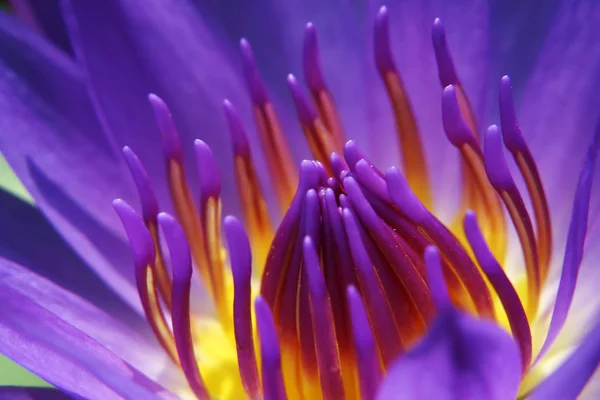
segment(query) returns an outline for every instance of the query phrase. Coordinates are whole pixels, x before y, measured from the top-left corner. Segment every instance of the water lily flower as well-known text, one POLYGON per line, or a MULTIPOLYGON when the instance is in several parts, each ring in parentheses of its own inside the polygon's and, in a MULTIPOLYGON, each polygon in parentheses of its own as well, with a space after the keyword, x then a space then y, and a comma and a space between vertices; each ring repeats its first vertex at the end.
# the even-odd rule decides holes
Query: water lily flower
POLYGON ((223 399, 597 399, 600 388, 594 374, 600 360, 600 296, 596 294, 598 243, 595 161, 600 143, 598 81, 600 66, 600 9, 594 0, 544 2, 430 1, 391 2, 389 9, 374 2, 321 1, 252 2, 139 0, 89 1, 15 1, 15 16, 0 13, 0 150, 34 199, 35 208, 3 192, 0 274, 0 353, 52 384, 56 389, 2 388, 2 395, 27 398, 146 399, 174 398, 223 399))

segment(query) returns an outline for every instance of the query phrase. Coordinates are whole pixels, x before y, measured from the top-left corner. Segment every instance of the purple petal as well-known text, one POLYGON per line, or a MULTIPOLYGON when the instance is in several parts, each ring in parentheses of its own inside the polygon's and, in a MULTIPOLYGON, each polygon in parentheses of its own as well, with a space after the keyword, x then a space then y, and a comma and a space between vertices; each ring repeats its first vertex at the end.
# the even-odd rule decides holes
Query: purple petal
POLYGON ((532 394, 526 398, 533 400, 542 400, 554 398, 559 399, 572 399, 579 398, 578 396, 600 363, 600 324, 598 324, 585 336, 577 348, 561 366, 534 389, 532 394))
POLYGON ((143 340, 88 304, 18 266, 3 260, 0 271, 2 278, 0 294, 0 352, 63 391, 86 398, 106 399, 123 397, 130 398, 160 398, 169 394, 166 390, 133 367, 128 361, 137 361, 138 365, 148 369, 150 364, 161 365, 160 357, 143 340))
POLYGON ((133 198, 132 186, 127 179, 123 161, 112 141, 105 136, 96 117, 80 72, 68 58, 8 16, 1 14, 0 20, 0 85, 2 96, 0 100, 0 129, 7 134, 0 135, 0 150, 33 197, 37 206, 72 247, 112 288, 131 304, 138 304, 132 280, 128 250, 115 215, 110 206, 111 200, 116 197, 133 198))
POLYGON ((61 13, 59 4, 61 0, 11 0, 10 2, 14 13, 22 20, 45 36, 57 46, 66 52, 71 53, 72 49, 61 13))
POLYGON ((79 258, 68 246, 47 221, 37 208, 20 200, 4 191, 0 191, 0 252, 0 256, 13 261, 42 276, 65 289, 83 298, 118 319, 126 322, 137 329, 146 328, 146 323, 79 258))
POLYGON ((244 120, 249 119, 249 111, 244 82, 238 69, 231 66, 240 62, 223 43, 217 40, 204 21, 192 7, 184 2, 136 1, 98 2, 92 5, 74 1, 65 1, 64 14, 77 58, 90 75, 91 84, 117 143, 122 146, 127 144, 139 156, 154 184, 160 207, 168 211, 170 203, 167 189, 164 164, 155 160, 162 156, 160 136, 147 99, 148 93, 155 93, 166 101, 172 112, 174 121, 180 134, 190 184, 197 195, 198 189, 193 142, 197 137, 203 140, 213 149, 223 175, 225 210, 229 212, 235 205, 235 187, 230 156, 226 122, 222 115, 222 101, 227 98, 236 105, 244 120))
MULTIPOLYGON (((510 335, 493 322, 478 320, 451 307, 447 294, 440 294, 437 303, 439 314, 425 338, 410 351, 396 359, 390 366, 378 393, 378 399, 445 400, 457 399, 466 400, 484 399, 501 400, 515 398, 518 392, 521 378, 521 362, 518 348, 510 335)), ((441 265, 437 251, 433 247, 426 250, 428 281, 431 287, 444 292, 441 265)))
MULTIPOLYGON (((98 343, 107 349, 119 355, 120 358, 149 376, 154 378, 167 367, 165 355, 155 343, 151 343, 129 328, 74 294, 70 293, 19 265, 4 259, 0 258, 0 293, 9 292, 29 304, 31 309, 40 310, 52 314, 52 318, 57 319, 98 343)), ((4 315, 12 310, 1 308, 0 312, 4 315)), ((43 330, 39 330, 39 334, 43 335, 43 330)), ((27 323, 26 318, 22 322, 27 323)))
POLYGON ((0 387, 0 399, 21 400, 67 400, 71 398, 59 390, 52 388, 19 387, 5 386, 7 387, 0 387))

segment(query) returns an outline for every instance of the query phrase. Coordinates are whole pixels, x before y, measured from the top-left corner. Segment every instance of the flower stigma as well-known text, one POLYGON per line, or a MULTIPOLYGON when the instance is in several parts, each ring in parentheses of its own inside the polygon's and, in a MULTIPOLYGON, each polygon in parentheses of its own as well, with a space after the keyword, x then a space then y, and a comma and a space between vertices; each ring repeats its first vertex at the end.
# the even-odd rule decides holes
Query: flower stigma
POLYGON ((460 205, 454 221, 446 226, 433 212, 432 172, 426 166, 427 157, 411 101, 392 56, 387 8, 381 7, 374 24, 374 60, 391 105, 402 162, 399 168, 378 169, 343 130, 343 119, 321 71, 316 27, 310 22, 306 27, 302 52, 306 92, 293 74, 286 77, 300 125, 313 156, 296 167, 282 126, 258 70, 250 44, 243 38, 240 44, 242 63, 256 126, 281 219, 277 225, 271 219, 243 124, 232 102, 224 100, 224 113, 233 149, 233 167, 242 213, 241 218, 222 216, 221 181, 214 154, 206 143, 197 140, 194 144, 200 187, 200 199, 194 198, 185 177, 182 144, 167 104, 158 95, 148 95, 160 131, 174 215, 162 213, 147 172, 131 148, 122 149, 139 194, 140 214, 121 199, 113 203, 127 233, 132 248, 136 283, 146 318, 162 348, 187 379, 187 392, 200 399, 216 398, 371 399, 392 361, 415 345, 433 325, 441 295, 427 278, 428 259, 438 257, 442 272, 441 281, 453 306, 478 318, 495 322, 510 332, 520 350, 524 381, 520 393, 527 393, 543 376, 535 372, 536 361, 546 350, 546 333, 532 329, 540 308, 540 296, 548 277, 553 242, 550 212, 539 171, 517 123, 509 77, 501 78, 499 104, 501 124, 480 133, 472 106, 455 67, 440 19, 433 21, 432 40, 439 75, 444 133, 461 157, 460 205), (191 313, 192 275, 197 274, 215 306, 215 318, 191 313), (516 280, 510 280, 505 271, 509 227, 517 232, 524 263, 516 280), (526 185, 522 194, 508 168, 504 148, 509 150, 526 185), (531 200, 532 215, 524 205, 531 200))

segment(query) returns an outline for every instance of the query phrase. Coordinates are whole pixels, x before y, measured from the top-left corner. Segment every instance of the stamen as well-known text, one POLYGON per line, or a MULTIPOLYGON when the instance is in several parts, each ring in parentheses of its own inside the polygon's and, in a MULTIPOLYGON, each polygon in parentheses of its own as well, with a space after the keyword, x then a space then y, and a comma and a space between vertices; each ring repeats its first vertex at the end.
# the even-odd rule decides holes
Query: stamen
POLYGON ((531 220, 518 190, 513 180, 505 160, 502 147, 502 141, 497 127, 493 124, 487 131, 484 143, 484 149, 485 165, 489 180, 499 194, 508 210, 518 234, 523 251, 526 266, 528 287, 527 306, 528 316, 532 321, 535 317, 538 307, 541 288, 540 275, 536 244, 531 220))
POLYGON ((357 358, 358 374, 360 382, 361 399, 365 400, 371 400, 375 399, 378 386, 382 376, 381 367, 376 352, 375 342, 365 307, 359 294, 354 286, 349 286, 347 290, 347 297, 349 305, 352 324, 352 329, 356 351, 357 358))
POLYGON ((231 317, 225 291, 224 276, 225 265, 222 255, 221 230, 221 202, 220 198, 221 180, 213 153, 207 144, 197 139, 194 144, 198 169, 200 188, 200 209, 201 225, 203 230, 204 248, 208 264, 207 268, 214 292, 214 298, 220 319, 224 327, 228 328, 231 324, 231 317))
POLYGON ((183 156, 179 139, 170 111, 164 101, 152 93, 149 98, 157 122, 163 138, 163 144, 166 160, 168 182, 177 217, 181 223, 188 241, 191 245, 192 256, 196 267, 200 271, 202 278, 213 298, 217 298, 219 291, 216 287, 211 275, 210 266, 204 246, 205 240, 201 220, 187 183, 183 163, 183 156))
POLYGON ((234 283, 234 301, 233 306, 234 328, 239 368, 242 381, 245 391, 251 399, 255 400, 261 398, 260 387, 260 379, 258 374, 252 325, 251 306, 251 291, 252 257, 250 244, 241 223, 234 216, 227 216, 224 221, 224 230, 227 238, 231 267, 234 283))
POLYGON ((229 101, 225 99, 224 104, 225 114, 232 140, 234 156, 235 176, 246 229, 250 238, 251 246, 254 250, 255 264, 258 268, 257 273, 261 274, 273 235, 273 229, 269 217, 267 207, 250 152, 250 148, 246 134, 238 114, 234 107, 229 101))
POLYGON ((337 147, 333 138, 326 128, 321 119, 316 112, 305 96, 296 78, 291 73, 287 79, 288 85, 290 89, 302 128, 314 157, 318 160, 324 163, 328 172, 333 175, 333 173, 329 164, 329 156, 332 152, 342 150, 337 147))
POLYGON ((261 145, 267 162, 281 210, 286 210, 295 192, 295 185, 298 180, 296 168, 293 164, 293 159, 273 106, 270 101, 259 74, 251 47, 247 40, 242 39, 240 45, 244 70, 249 90, 253 103, 254 115, 261 140, 261 145))
POLYGON ((345 171, 349 171, 349 167, 341 156, 335 152, 330 153, 330 165, 331 165, 334 177, 340 180, 343 180, 342 173, 345 171))
POLYGON ((311 238, 306 235, 303 246, 304 264, 310 289, 310 307, 319 373, 323 398, 334 400, 344 398, 344 388, 342 380, 340 363, 334 326, 332 309, 327 292, 325 281, 321 270, 319 260, 311 238))
POLYGON ((344 141, 344 136, 341 121, 334 100, 325 83, 320 66, 319 54, 316 30, 315 26, 309 22, 306 26, 305 31, 303 49, 303 63, 304 75, 312 96, 313 101, 316 105, 319 117, 323 122, 327 130, 331 134, 335 148, 342 148, 344 141))
POLYGON ((448 309, 452 306, 447 288, 442 271, 442 267, 440 254, 438 250, 435 246, 428 246, 424 254, 425 263, 427 272, 427 280, 428 284, 431 289, 432 297, 439 314, 448 309))
POLYGON ((446 227, 427 211, 410 190, 406 181, 398 169, 391 167, 386 172, 386 178, 390 197, 396 205, 418 228, 419 232, 423 235, 442 252, 445 266, 450 275, 456 279, 448 279, 449 286, 456 300, 465 305, 463 297, 465 293, 472 301, 478 314, 494 320, 494 310, 490 292, 477 267, 455 237, 450 233, 446 227))
POLYGON ((137 156, 129 147, 125 146, 122 151, 135 183, 142 208, 142 213, 144 222, 150 233, 154 245, 156 256, 151 268, 154 270, 150 273, 157 278, 156 279, 160 295, 169 310, 171 309, 171 281, 164 261, 164 257, 158 236, 157 217, 159 206, 151 182, 145 169, 137 156))
POLYGON ((531 362, 532 352, 532 336, 527 316, 517 292, 501 267, 495 259, 488 247, 478 225, 475 213, 471 211, 465 215, 464 222, 464 229, 472 250, 479 264, 494 288, 500 299, 507 315, 512 333, 519 345, 521 355, 523 371, 525 374, 531 362))
POLYGON ((120 218, 128 236, 133 256, 134 263, 136 284, 145 315, 154 333, 160 344, 175 364, 179 364, 177 352, 172 334, 167 324, 161 309, 156 290, 153 271, 151 267, 155 259, 155 247, 150 233, 144 224, 140 216, 124 201, 120 199, 113 200, 113 206, 120 218))
POLYGON ((183 372, 193 393, 200 399, 209 399, 209 395, 200 374, 196 360, 191 332, 190 313, 190 292, 192 269, 190 250, 183 229, 173 217, 165 213, 160 213, 157 218, 168 248, 170 257, 173 277, 172 320, 173 332, 177 351, 183 372))
POLYGON ((402 353, 404 349, 400 340, 398 326, 388 299, 383 289, 382 284, 373 268, 373 266, 363 242, 366 234, 360 227, 353 212, 349 208, 344 208, 342 214, 348 242, 354 244, 350 247, 362 293, 377 343, 380 356, 385 366, 389 365, 398 354, 402 353))
POLYGON ((281 360, 281 356, 277 334, 274 319, 268 304, 260 295, 255 299, 255 310, 261 348, 262 378, 263 395, 265 400, 283 400, 287 399, 285 388, 282 375, 281 360))
POLYGON ((485 169, 483 156, 476 139, 461 115, 455 87, 451 85, 444 88, 442 100, 442 116, 444 129, 448 138, 453 145, 459 149, 476 187, 480 197, 474 206, 479 215, 487 216, 484 221, 484 234, 495 256, 500 260, 504 260, 507 245, 506 224, 500 200, 494 189, 489 183, 485 169))
POLYGON ((428 208, 433 207, 433 202, 426 162, 425 154, 421 141, 418 127, 411 104, 400 76, 394 63, 390 48, 388 13, 386 6, 380 8, 375 20, 374 39, 375 59, 377 67, 386 87, 393 109, 401 149, 403 168, 409 183, 417 195, 428 208))
POLYGON ((542 285, 547 278, 552 249, 552 231, 549 207, 541 178, 534 159, 523 137, 516 117, 510 80, 508 76, 504 76, 501 80, 499 95, 502 133, 506 147, 510 150, 519 169, 524 179, 533 205, 537 234, 537 249, 539 257, 540 273, 540 278, 542 285))
POLYGON ((432 314, 432 304, 429 289, 413 264, 407 261, 403 251, 398 251, 399 244, 394 239, 381 220, 376 214, 365 197, 357 182, 350 176, 345 178, 343 184, 350 199, 354 209, 357 215, 365 226, 370 235, 372 235, 379 248, 400 280, 418 312, 424 321, 428 321, 432 314))

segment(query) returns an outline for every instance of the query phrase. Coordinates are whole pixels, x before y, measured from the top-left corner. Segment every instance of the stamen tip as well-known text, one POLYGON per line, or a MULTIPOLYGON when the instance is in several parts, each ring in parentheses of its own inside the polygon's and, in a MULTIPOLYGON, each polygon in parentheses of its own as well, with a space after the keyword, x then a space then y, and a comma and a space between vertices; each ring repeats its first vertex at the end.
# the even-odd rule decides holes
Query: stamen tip
POLYGON ((382 6, 379 10, 375 19, 374 32, 374 48, 376 65, 381 75, 384 75, 389 72, 395 70, 395 67, 390 47, 389 30, 389 24, 388 11, 386 7, 382 6))
POLYGON ((447 287, 443 276, 441 258, 439 251, 435 246, 431 245, 426 248, 424 256, 426 267, 427 282, 429 286, 435 305, 439 313, 451 306, 451 303, 447 287))
POLYGON ((225 217, 223 224, 224 230, 228 245, 231 262, 231 266, 233 278, 236 285, 249 281, 251 277, 252 258, 250 244, 244 228, 241 222, 235 217, 230 215, 225 217))
POLYGON ((224 99, 223 106, 226 120, 231 137, 234 155, 249 156, 250 152, 249 143, 242 123, 238 113, 233 104, 228 99, 224 99))
POLYGON ((297 112, 300 122, 304 125, 309 125, 313 123, 317 117, 316 112, 304 94, 300 85, 296 78, 293 74, 289 74, 287 77, 288 86, 291 92, 292 96, 297 112))
POLYGON ((111 203, 120 219, 128 237, 136 269, 144 268, 148 265, 154 262, 155 254, 154 245, 150 234, 142 219, 133 208, 122 199, 116 199, 111 203))
POLYGON ((316 29, 313 23, 309 22, 306 26, 305 30, 303 48, 303 66, 304 74, 307 84, 311 91, 316 92, 327 89, 325 83, 321 70, 316 29))
POLYGON ((218 199, 221 192, 221 179, 214 155, 210 147, 204 142, 202 140, 196 139, 194 143, 199 176, 201 197, 204 200, 211 198, 218 199))
POLYGON ((386 170, 386 182, 389 196, 392 201, 405 215, 415 223, 419 223, 425 220, 428 212, 412 191, 402 173, 395 167, 391 167, 386 170))
POLYGON ((161 229, 168 248, 171 261, 173 280, 187 281, 191 279, 192 270, 190 250, 183 229, 174 217, 164 212, 158 213, 158 222, 161 229))
POLYGON ((499 92, 499 100, 500 116, 502 132, 505 143, 508 149, 513 152, 523 150, 527 148, 526 144, 522 135, 516 115, 512 89, 511 82, 509 76, 506 75, 501 78, 499 92))
POLYGON ((167 158, 180 160, 182 156, 182 150, 179 135, 175 126, 171 112, 164 100, 158 96, 152 93, 147 96, 151 106, 161 135, 164 153, 167 158))
POLYGON ((484 158, 486 171, 491 184, 498 190, 504 190, 512 186, 513 182, 504 154, 502 140, 497 125, 493 125, 488 128, 485 136, 484 145, 484 158))
POLYGON ((242 56, 242 62, 248 88, 252 100, 255 105, 261 106, 269 102, 269 100, 266 89, 261 79, 252 49, 249 42, 244 37, 240 41, 240 48, 242 56))
POLYGON ((158 201, 157 200, 149 177, 143 165, 137 156, 128 146, 124 146, 122 150, 124 157, 134 181, 142 208, 142 213, 144 221, 154 221, 159 211, 158 201))
POLYGON ((450 142, 458 148, 467 142, 472 142, 474 138, 469 128, 466 124, 461 113, 454 85, 449 85, 444 88, 442 96, 442 119, 444 130, 450 142))
POLYGON ((442 86, 443 87, 453 84, 458 84, 459 80, 455 68, 447 43, 445 29, 440 19, 436 18, 434 21, 432 29, 432 39, 438 70, 439 79, 442 86))

